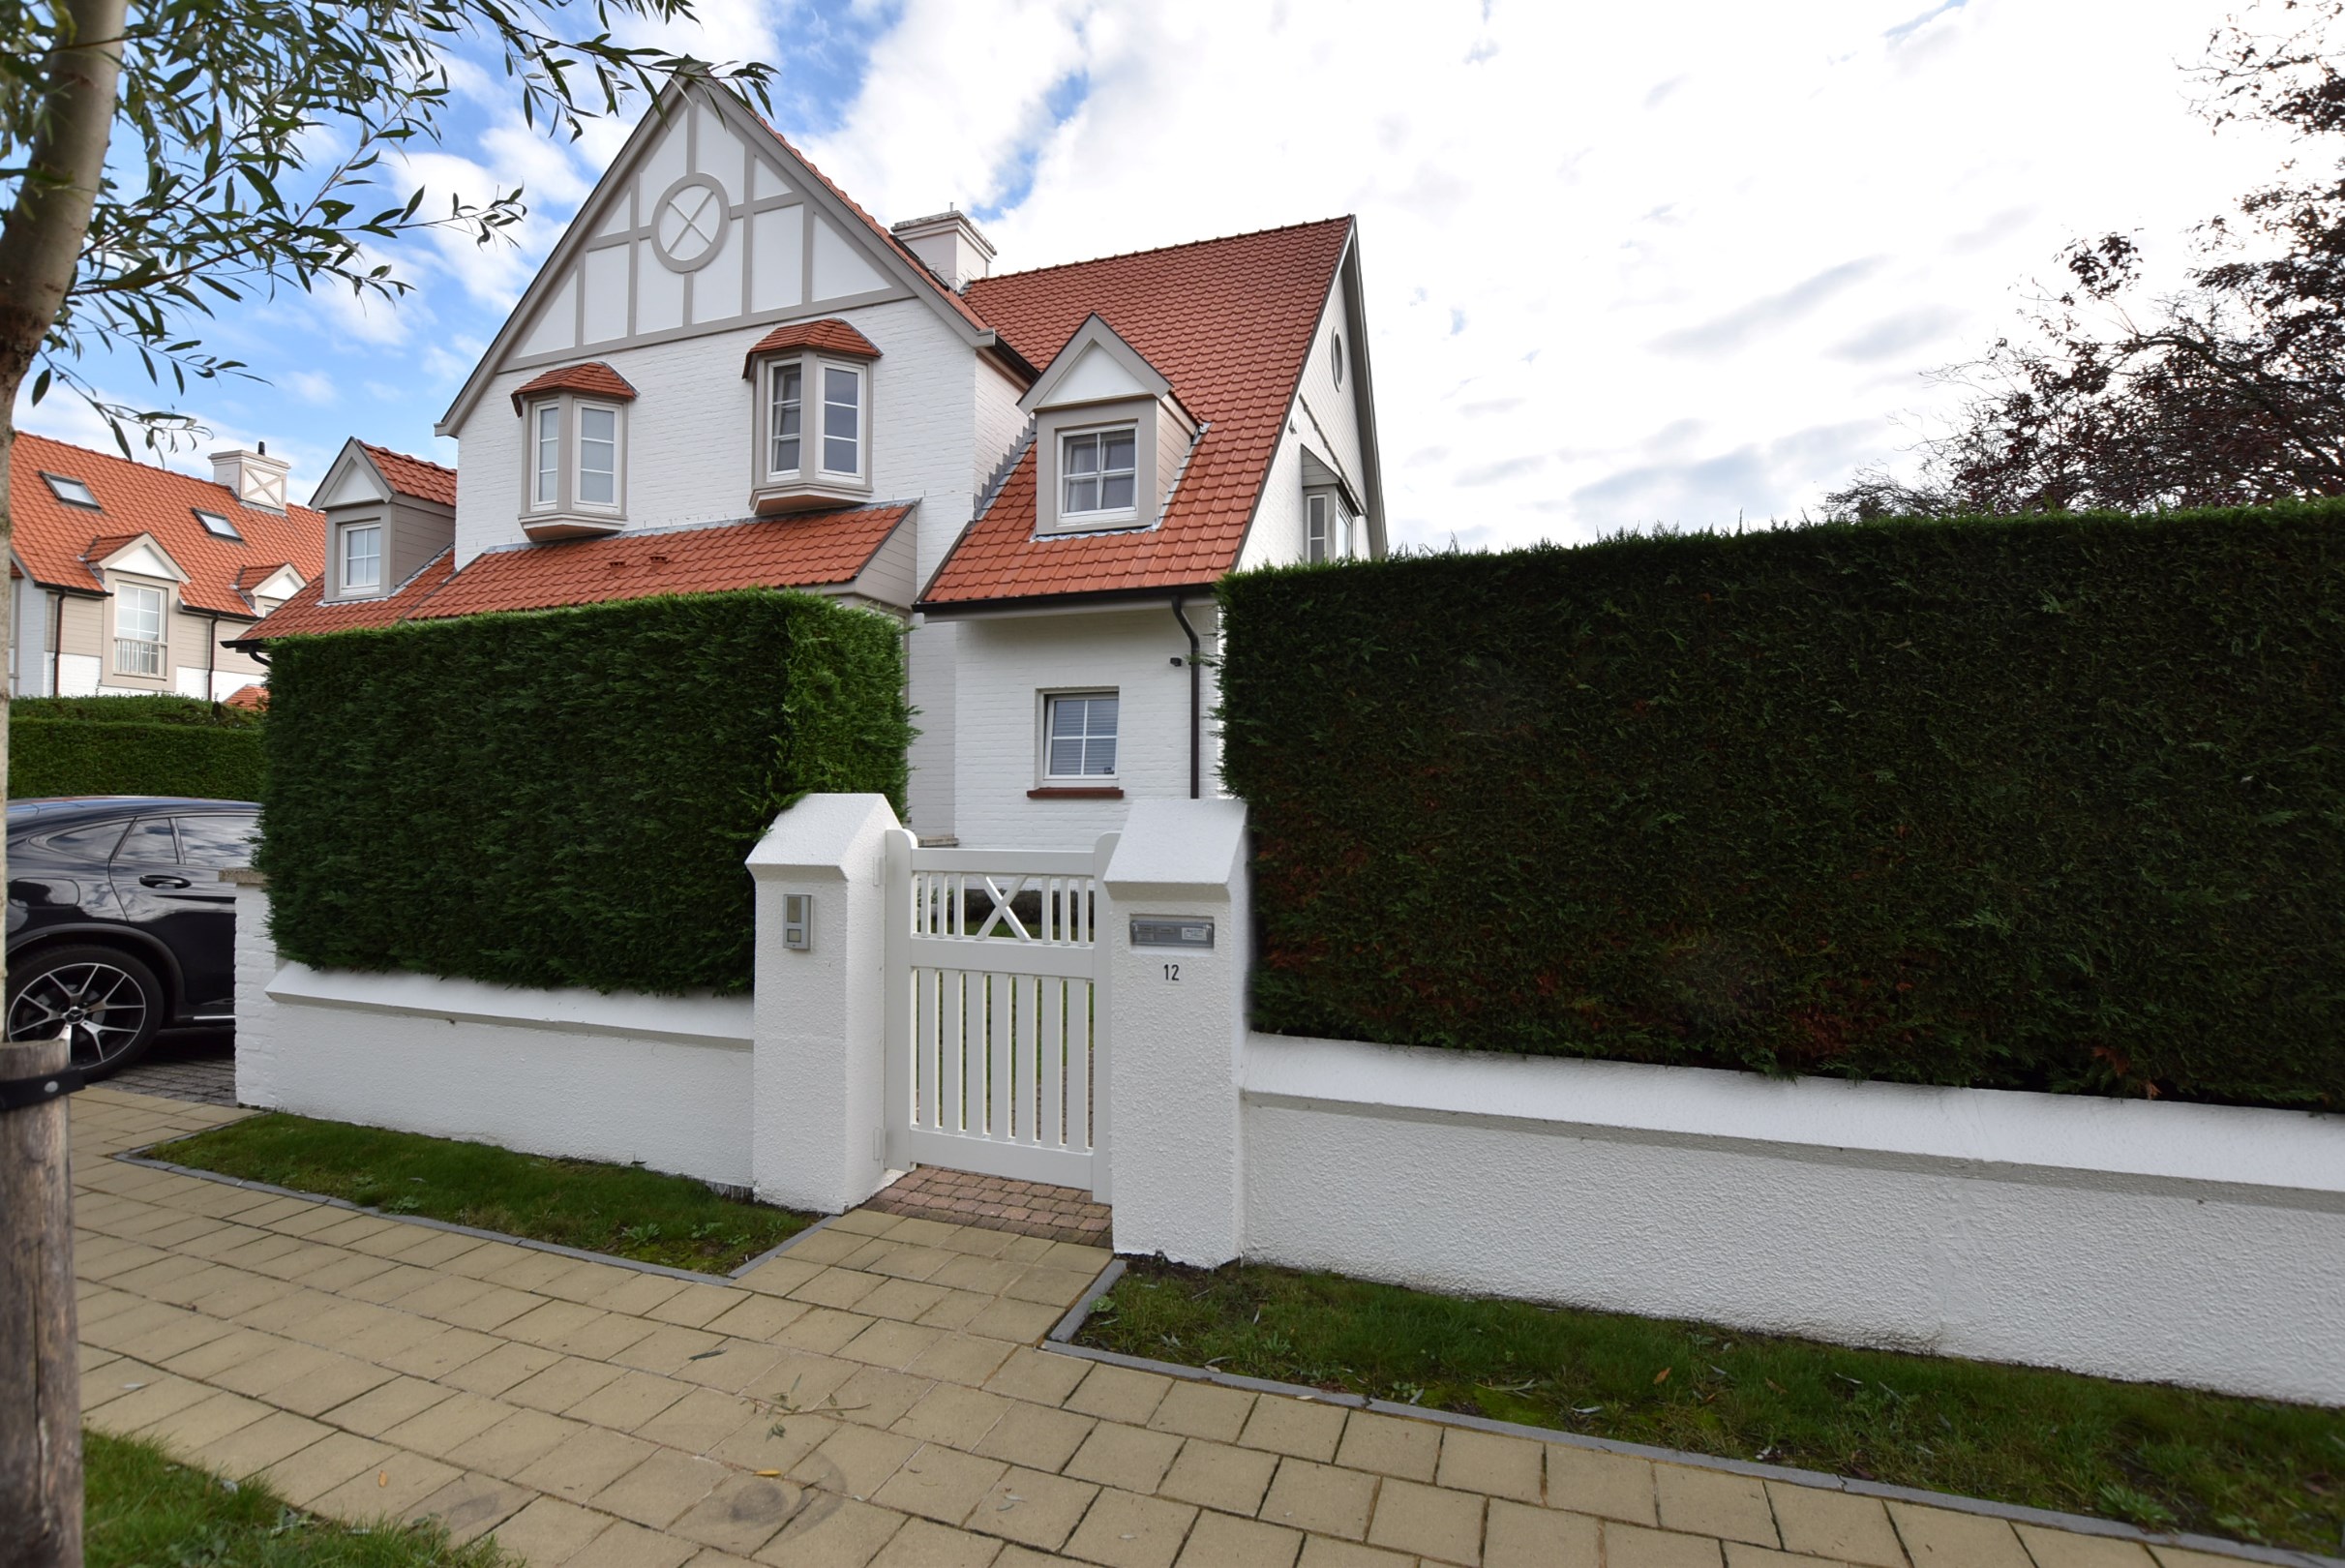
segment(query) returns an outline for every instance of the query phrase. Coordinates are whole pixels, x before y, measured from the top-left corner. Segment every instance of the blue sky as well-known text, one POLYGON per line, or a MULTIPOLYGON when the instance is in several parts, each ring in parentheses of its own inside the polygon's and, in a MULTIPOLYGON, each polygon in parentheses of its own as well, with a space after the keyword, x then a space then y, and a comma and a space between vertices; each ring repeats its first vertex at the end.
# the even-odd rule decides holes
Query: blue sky
MULTIPOLYGON (((2212 134, 2190 114, 2185 75, 2224 7, 2175 0, 1816 0, 1791 9, 1702 0, 1666 9, 1469 0, 1381 7, 1327 0, 1165 6, 1146 0, 920 0, 827 5, 700 0, 701 22, 665 40, 703 55, 776 63, 775 122, 883 221, 961 205, 979 216, 1008 270, 1351 211, 1361 217, 1378 416, 1395 537, 1469 547, 1793 515, 1862 464, 1893 459, 1949 407, 1922 372, 1970 356, 2013 324, 2023 290, 2071 237, 2138 228, 2163 277, 2179 276, 2184 228, 2270 174, 2285 151, 2250 130, 2212 134)), ((527 132, 495 74, 468 70, 445 143, 405 171, 436 194, 525 185, 532 211, 513 246, 416 239, 385 256, 417 289, 395 309, 299 295, 225 311, 205 336, 266 378, 204 384, 179 403, 217 436, 172 463, 198 472, 211 445, 266 437, 305 492, 347 435, 453 461, 431 428, 629 127, 603 122, 575 146, 527 132)), ((22 427, 104 445, 93 418, 54 397, 22 427)), ((98 368, 111 396, 170 407, 119 364, 98 368)))

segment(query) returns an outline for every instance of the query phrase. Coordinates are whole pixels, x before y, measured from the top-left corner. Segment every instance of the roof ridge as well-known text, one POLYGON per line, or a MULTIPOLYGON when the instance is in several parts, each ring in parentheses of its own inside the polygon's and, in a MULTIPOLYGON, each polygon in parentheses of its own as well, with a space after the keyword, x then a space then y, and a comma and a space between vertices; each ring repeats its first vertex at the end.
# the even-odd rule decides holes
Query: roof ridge
POLYGON ((1113 261, 1151 256, 1340 224, 1350 224, 1356 221, 1356 214, 1344 214, 1322 219, 1304 221, 1107 255, 1076 260, 1005 272, 997 272, 972 282, 973 290, 1003 280, 1031 278, 1043 273, 1063 271, 1113 261))

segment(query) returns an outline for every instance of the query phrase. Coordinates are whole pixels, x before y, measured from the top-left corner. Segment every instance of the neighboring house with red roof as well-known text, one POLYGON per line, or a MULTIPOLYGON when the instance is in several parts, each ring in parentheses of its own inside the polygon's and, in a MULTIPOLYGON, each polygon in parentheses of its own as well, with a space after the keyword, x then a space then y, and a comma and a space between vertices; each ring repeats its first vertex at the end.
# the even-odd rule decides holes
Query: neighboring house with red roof
POLYGON ((265 668, 233 643, 319 575, 326 519, 286 499, 286 464, 256 450, 213 453, 210 481, 21 432, 13 446, 9 501, 14 526, 11 575, 14 643, 10 649, 10 692, 17 696, 174 693, 217 701, 265 678, 265 668))
POLYGON ((1237 567, 1383 553, 1384 526, 1355 226, 1344 218, 1035 271, 991 276, 992 245, 957 211, 883 227, 724 88, 682 83, 639 125, 475 368, 437 428, 460 442, 459 484, 444 470, 352 441, 315 497, 333 538, 322 577, 253 632, 251 641, 354 625, 754 586, 803 588, 899 615, 911 621, 911 698, 919 712, 909 814, 921 837, 1007 847, 1083 847, 1121 823, 1129 799, 1217 793, 1214 582, 1237 567))

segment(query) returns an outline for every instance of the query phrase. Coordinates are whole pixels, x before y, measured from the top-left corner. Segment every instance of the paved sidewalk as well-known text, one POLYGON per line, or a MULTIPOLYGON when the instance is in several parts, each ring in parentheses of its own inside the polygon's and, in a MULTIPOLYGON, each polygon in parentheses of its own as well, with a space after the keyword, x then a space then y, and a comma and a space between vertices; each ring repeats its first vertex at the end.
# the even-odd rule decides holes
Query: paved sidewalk
POLYGON ((159 1055, 156 1059, 122 1070, 107 1080, 110 1087, 135 1094, 227 1107, 236 1105, 233 1056, 159 1055))
POLYGON ((225 1476, 261 1473, 293 1503, 341 1519, 436 1516, 466 1540, 489 1532, 535 1564, 581 1568, 1009 1568, 1058 1560, 1127 1568, 2217 1568, 2233 1560, 1375 1414, 1094 1364, 1032 1347, 1107 1261, 1104 1250, 862 1211, 844 1217, 735 1284, 697 1283, 123 1163, 104 1156, 246 1114, 100 1087, 75 1098, 74 1128, 84 1406, 92 1427, 153 1438, 225 1476))
POLYGON ((1083 1190, 925 1166, 908 1172, 870 1198, 864 1208, 876 1212, 1104 1247, 1108 1245, 1112 1227, 1111 1209, 1094 1201, 1083 1190))

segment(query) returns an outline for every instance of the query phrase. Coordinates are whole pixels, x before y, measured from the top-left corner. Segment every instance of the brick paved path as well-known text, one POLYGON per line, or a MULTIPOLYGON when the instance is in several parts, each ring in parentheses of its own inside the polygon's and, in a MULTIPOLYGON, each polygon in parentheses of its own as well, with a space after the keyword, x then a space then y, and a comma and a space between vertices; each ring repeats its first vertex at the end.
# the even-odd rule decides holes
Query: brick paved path
POLYGON ((908 1173, 870 1198, 866 1210, 1102 1247, 1109 1245, 1111 1210, 1096 1202, 1082 1190, 924 1166, 908 1173))
POLYGON ((107 1080, 111 1087, 138 1094, 221 1106, 235 1106, 234 1061, 232 1056, 167 1055, 123 1070, 107 1080))
POLYGON ((1574 1448, 1097 1365, 1033 1346, 1108 1259, 1103 1250, 859 1210, 731 1284, 698 1283, 115 1161, 105 1155, 231 1120, 244 1113, 99 1088, 73 1104, 84 1405, 91 1426, 149 1437, 227 1477, 260 1472, 295 1504, 342 1519, 437 1516, 462 1539, 490 1532, 534 1564, 580 1568, 1015 1568, 1057 1560, 1127 1568, 2218 1568, 2229 1559, 1574 1448))

